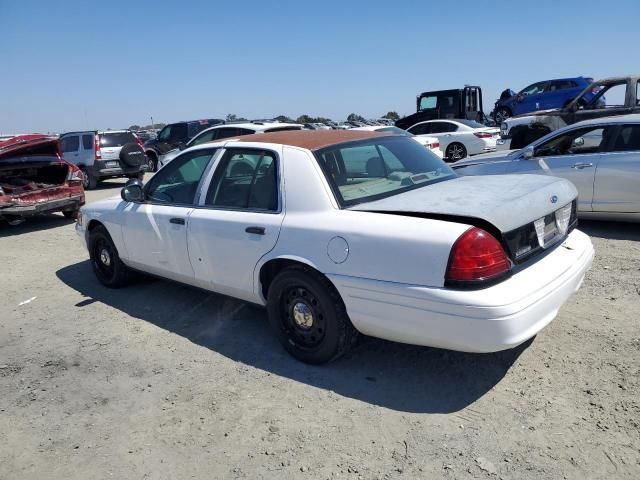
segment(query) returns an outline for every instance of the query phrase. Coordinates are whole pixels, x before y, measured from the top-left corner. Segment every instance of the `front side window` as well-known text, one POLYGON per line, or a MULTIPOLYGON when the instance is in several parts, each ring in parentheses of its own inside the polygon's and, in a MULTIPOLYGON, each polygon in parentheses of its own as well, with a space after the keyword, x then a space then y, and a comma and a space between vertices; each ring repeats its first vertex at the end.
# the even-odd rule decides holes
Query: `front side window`
POLYGON ((60 140, 61 146, 62 153, 75 152, 79 150, 79 136, 75 135, 69 135, 71 136, 64 137, 60 140))
POLYGON ((341 206, 350 206, 387 197, 413 189, 456 177, 455 173, 438 157, 410 138, 399 136, 388 136, 347 143, 323 149, 316 152, 316 156, 341 206))
POLYGON ((542 93, 547 82, 539 82, 531 85, 522 90, 519 94, 525 96, 532 95, 540 93, 542 93))
POLYGON ((535 148, 534 152, 534 156, 556 156, 580 154, 595 153, 605 150, 613 127, 593 126, 572 130, 556 136, 546 141, 535 148))
POLYGON ((155 174, 147 185, 146 192, 147 199, 154 203, 189 205, 194 204, 197 188, 204 172, 216 149, 208 149, 185 153, 177 157, 155 174))
POLYGON ((186 142, 189 138, 187 134, 187 125, 184 123, 177 124, 173 124, 171 129, 169 137, 169 141, 172 143, 181 142, 186 142))
POLYGON ((189 146, 193 146, 198 145, 205 143, 210 142, 214 140, 216 135, 216 130, 214 129, 212 130, 206 131, 202 133, 193 139, 189 144, 189 146))
POLYGON ((640 125, 636 124, 630 125, 623 125, 618 132, 615 142, 612 148, 613 151, 640 151, 640 125))
POLYGON ((432 124, 431 133, 444 133, 453 132, 457 130, 458 128, 455 124, 448 122, 433 122, 432 124))
POLYGON ((169 125, 164 127, 158 135, 158 141, 163 142, 168 142, 171 134, 172 125, 169 125))
POLYGON ((248 149, 229 149, 216 169, 205 199, 205 204, 213 207, 267 211, 278 211, 277 165, 276 158, 274 153, 267 151, 248 149))
POLYGON ((437 105, 437 97, 435 96, 425 96, 420 99, 420 110, 435 109, 437 105))

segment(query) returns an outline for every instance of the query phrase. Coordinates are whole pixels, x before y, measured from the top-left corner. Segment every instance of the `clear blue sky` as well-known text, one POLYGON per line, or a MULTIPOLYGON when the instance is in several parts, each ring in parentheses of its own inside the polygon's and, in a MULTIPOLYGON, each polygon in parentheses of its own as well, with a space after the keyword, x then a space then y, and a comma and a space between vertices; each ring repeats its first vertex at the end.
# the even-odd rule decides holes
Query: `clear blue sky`
POLYGON ((485 110, 488 114, 499 92, 507 87, 518 89, 541 79, 580 75, 599 77, 640 72, 637 55, 640 0, 591 1, 540 0, 521 6, 515 1, 459 1, 451 2, 401 1, 252 1, 64 1, 0 0, 0 132, 61 131, 86 128, 116 128, 149 123, 149 117, 162 122, 237 114, 251 118, 299 114, 321 115, 341 120, 352 112, 375 118, 392 109, 404 114, 413 112, 417 92, 479 83, 485 91, 485 110))

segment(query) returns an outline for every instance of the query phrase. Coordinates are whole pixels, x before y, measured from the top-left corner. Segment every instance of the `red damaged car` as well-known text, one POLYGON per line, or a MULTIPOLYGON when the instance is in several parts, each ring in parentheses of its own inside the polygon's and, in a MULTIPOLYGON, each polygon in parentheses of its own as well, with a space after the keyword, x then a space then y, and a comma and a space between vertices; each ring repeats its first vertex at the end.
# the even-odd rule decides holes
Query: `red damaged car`
POLYGON ((85 202, 84 190, 82 185, 83 175, 79 168, 60 158, 57 138, 44 137, 30 139, 0 147, 0 218, 14 225, 22 223, 26 217, 60 211, 68 218, 76 218, 80 208, 85 202))

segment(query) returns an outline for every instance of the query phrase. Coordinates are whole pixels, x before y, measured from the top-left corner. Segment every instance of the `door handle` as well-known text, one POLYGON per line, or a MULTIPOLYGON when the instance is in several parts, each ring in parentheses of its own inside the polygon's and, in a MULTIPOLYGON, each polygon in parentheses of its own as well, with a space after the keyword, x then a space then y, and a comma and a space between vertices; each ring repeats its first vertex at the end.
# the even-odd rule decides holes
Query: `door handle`
POLYGON ((251 226, 245 229, 245 232, 252 234, 263 235, 265 234, 265 227, 251 226))
POLYGON ((577 169, 582 169, 593 166, 593 163, 582 163, 578 162, 580 163, 575 163, 572 167, 572 168, 577 169))
POLYGON ((170 221, 170 223, 180 225, 185 225, 185 220, 182 218, 172 218, 168 221, 170 221))

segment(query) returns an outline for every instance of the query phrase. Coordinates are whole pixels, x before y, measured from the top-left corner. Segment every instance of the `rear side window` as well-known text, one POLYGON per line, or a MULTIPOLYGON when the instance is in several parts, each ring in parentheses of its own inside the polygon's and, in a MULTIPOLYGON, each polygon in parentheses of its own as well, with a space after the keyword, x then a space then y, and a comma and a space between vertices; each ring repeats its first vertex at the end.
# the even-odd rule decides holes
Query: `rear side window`
POLYGON ((94 146, 94 139, 93 135, 82 135, 82 139, 83 149, 86 150, 93 150, 94 146))
POLYGON ((107 148, 112 147, 121 147, 129 143, 136 143, 136 140, 134 136, 131 132, 115 132, 113 133, 104 133, 100 134, 100 143, 101 147, 107 148))
POLYGON ((619 131, 612 149, 614 151, 640 151, 640 125, 623 125, 619 131))
POLYGON ((273 211, 277 211, 278 207, 277 172, 277 165, 274 153, 265 151, 232 149, 227 152, 217 168, 206 196, 205 204, 210 206, 228 208, 273 211))
POLYGON ((72 135, 64 137, 60 140, 61 147, 62 153, 70 152, 74 152, 79 150, 79 136, 75 135, 72 135))

